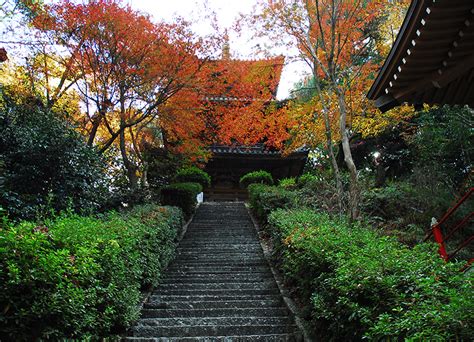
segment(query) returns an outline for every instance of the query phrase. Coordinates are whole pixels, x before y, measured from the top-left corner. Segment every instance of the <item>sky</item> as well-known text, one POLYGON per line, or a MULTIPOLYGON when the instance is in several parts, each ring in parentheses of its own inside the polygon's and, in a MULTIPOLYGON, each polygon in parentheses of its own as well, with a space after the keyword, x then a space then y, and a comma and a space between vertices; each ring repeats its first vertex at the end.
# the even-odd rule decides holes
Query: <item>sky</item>
MULTIPOLYGON (((253 52, 255 41, 251 38, 250 33, 243 30, 242 38, 230 32, 231 26, 240 13, 248 14, 251 13, 256 0, 191 0, 123 0, 133 8, 148 14, 157 21, 163 20, 167 21, 171 21, 174 16, 180 16, 193 23, 193 29, 196 33, 204 35, 211 33, 212 28, 209 21, 205 19, 207 14, 212 11, 215 11, 219 26, 223 29, 229 29, 230 46, 231 54, 233 58, 253 59, 257 57, 253 52)), ((299 62, 291 62, 284 66, 278 91, 277 98, 282 99, 287 98, 294 84, 303 78, 306 72, 305 64, 299 62)), ((271 54, 278 54, 284 52, 275 50, 271 54)))

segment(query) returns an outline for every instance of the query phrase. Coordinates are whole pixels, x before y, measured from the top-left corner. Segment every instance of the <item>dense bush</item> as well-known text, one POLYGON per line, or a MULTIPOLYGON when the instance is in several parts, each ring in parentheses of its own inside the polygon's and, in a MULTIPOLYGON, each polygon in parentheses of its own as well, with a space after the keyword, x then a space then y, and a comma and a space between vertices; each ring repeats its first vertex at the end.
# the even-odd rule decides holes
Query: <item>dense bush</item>
POLYGON ((178 171, 176 177, 176 181, 180 183, 189 183, 187 182, 197 183, 201 184, 203 188, 209 187, 211 184, 211 179, 209 175, 204 171, 196 167, 188 167, 178 171))
POLYGON ((197 202, 196 196, 202 191, 202 186, 198 183, 175 183, 164 187, 161 190, 161 200, 163 204, 172 206, 176 206, 182 209, 184 213, 186 218, 190 218, 194 212, 196 208, 197 202))
POLYGON ((163 186, 172 183, 179 169, 181 169, 184 162, 184 156, 177 154, 162 146, 156 146, 152 144, 145 144, 144 149, 143 156, 148 167, 147 170, 147 175, 149 186, 159 194, 159 189, 163 186))
POLYGON ((295 189, 297 185, 296 180, 295 178, 283 178, 285 179, 281 179, 278 183, 278 187, 279 186, 288 190, 295 189))
POLYGON ((271 185, 275 184, 274 183, 272 175, 268 172, 266 171, 261 170, 252 172, 246 174, 240 178, 240 185, 246 188, 251 184, 256 183, 271 185))
MULTIPOLYGON (((313 170, 313 173, 308 173, 304 174, 298 178, 297 185, 298 186, 297 195, 300 207, 302 206, 325 211, 336 214, 340 212, 340 205, 337 193, 337 187, 333 176, 326 170, 313 170)), ((343 185, 348 183, 344 174, 341 173, 343 185)), ((347 200, 343 196, 341 205, 343 206, 347 205, 347 200)))
POLYGON ((306 173, 302 175, 297 179, 297 185, 300 187, 302 187, 308 184, 309 183, 318 181, 319 178, 315 175, 310 173, 306 173))
POLYGON ((248 186, 249 200, 250 205, 258 219, 263 222, 267 221, 268 216, 273 210, 281 208, 291 208, 295 206, 296 202, 296 194, 293 192, 280 187, 266 185, 264 184, 253 183, 248 186))
POLYGON ((434 108, 422 113, 415 121, 417 128, 416 134, 410 137, 410 147, 415 157, 415 168, 421 169, 424 175, 429 175, 431 183, 437 182, 433 186, 450 186, 454 189, 460 188, 472 172, 472 162, 474 158, 474 150, 473 146, 474 138, 474 132, 472 128, 472 124, 473 110, 467 107, 453 107, 445 106, 440 108, 434 108))
POLYGON ((357 340, 364 337, 374 340, 390 338, 409 338, 415 340, 440 340, 469 339, 473 336, 474 319, 472 313, 474 302, 472 294, 473 274, 462 274, 458 271, 462 265, 453 263, 445 264, 439 257, 433 244, 423 244, 410 249, 391 238, 378 236, 373 230, 360 226, 350 226, 344 222, 330 219, 328 215, 307 210, 277 210, 269 215, 269 219, 278 253, 282 256, 282 267, 287 278, 297 286, 303 299, 310 305, 312 317, 319 329, 327 329, 326 340, 357 340))
POLYGON ((88 147, 78 133, 61 117, 61 113, 55 113, 34 102, 34 99, 19 104, 5 96, 2 97, 0 88, 0 153, 2 187, 0 194, 0 205, 6 209, 11 217, 32 219, 47 208, 59 211, 71 206, 78 211, 95 211, 107 200, 108 184, 105 174, 106 165, 95 149, 88 147))
POLYGON ((111 213, 99 218, 70 215, 62 216, 39 225, 32 222, 23 222, 17 225, 4 223, 0 231, 0 306, 2 310, 0 317, 0 340, 24 340, 49 339, 58 340, 64 337, 81 338, 104 336, 121 330, 137 318, 141 288, 156 284, 161 272, 172 258, 175 248, 174 240, 183 220, 179 209, 149 205, 135 208, 126 214, 111 213))
MULTIPOLYGON (((364 189, 363 194, 363 200, 361 204, 362 211, 369 216, 373 218, 378 218, 386 220, 394 220, 400 218, 401 211, 405 217, 414 212, 418 215, 422 209, 418 205, 419 203, 415 200, 416 194, 414 190, 408 182, 397 181, 399 182, 390 182, 383 187, 377 188, 364 189)), ((425 223, 429 222, 429 217, 425 222, 425 223)))

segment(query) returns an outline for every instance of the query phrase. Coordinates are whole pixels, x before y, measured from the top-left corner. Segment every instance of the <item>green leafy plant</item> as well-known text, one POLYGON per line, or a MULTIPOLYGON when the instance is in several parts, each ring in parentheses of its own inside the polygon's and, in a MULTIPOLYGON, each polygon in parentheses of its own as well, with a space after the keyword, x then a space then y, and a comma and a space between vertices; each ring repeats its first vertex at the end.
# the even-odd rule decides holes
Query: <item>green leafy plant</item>
POLYGON ((272 175, 268 172, 263 170, 261 170, 252 172, 246 174, 240 178, 240 185, 246 188, 251 184, 256 183, 271 185, 275 184, 274 183, 272 175))
POLYGON ((17 225, 5 223, 0 230, 0 304, 2 311, 0 318, 0 340, 29 340, 46 339, 59 340, 64 338, 95 339, 122 331, 138 317, 138 304, 140 300, 140 289, 157 284, 161 273, 173 256, 175 249, 175 238, 182 224, 182 214, 177 208, 148 205, 135 208, 128 212, 103 214, 101 218, 64 215, 40 224, 25 221, 17 225))
POLYGON ((250 205, 258 219, 263 222, 266 222, 269 214, 276 209, 285 208, 291 208, 295 206, 297 201, 296 194, 293 192, 284 188, 262 184, 255 183, 248 185, 249 199, 250 205))
POLYGON ((314 175, 310 173, 306 173, 302 175, 297 179, 297 185, 300 187, 302 187, 309 183, 313 182, 317 182, 319 180, 318 176, 314 175))
POLYGON ((87 146, 83 139, 63 117, 66 113, 58 113, 47 109, 36 103, 34 99, 24 99, 24 103, 18 103, 2 93, 2 88, 0 89, 0 125, 0 176, 1 180, 0 205, 7 209, 10 217, 21 219, 33 219, 39 211, 46 207, 55 211, 66 210, 70 199, 74 197, 73 208, 78 212, 94 212, 104 204, 108 197, 109 182, 106 176, 106 163, 95 149, 87 146))
POLYGON ((161 190, 161 202, 166 205, 176 206, 182 209, 186 218, 190 218, 194 212, 196 208, 197 202, 196 196, 202 191, 202 186, 198 183, 175 183, 164 187, 161 190))
POLYGON ((296 179, 294 178, 284 178, 279 181, 278 186, 283 188, 291 190, 296 188, 296 179))
POLYGON ((189 183, 189 182, 201 184, 203 188, 209 187, 211 184, 211 178, 208 173, 202 170, 197 167, 187 167, 189 168, 184 168, 178 171, 175 178, 176 182, 183 183, 189 183))
POLYGON ((315 326, 325 330, 325 338, 333 340, 357 340, 364 337, 373 340, 391 339, 428 340, 468 340, 473 333, 474 322, 472 312, 474 301, 472 295, 473 273, 464 275, 459 272, 461 264, 443 262, 436 253, 437 247, 431 244, 422 244, 411 249, 389 237, 382 237, 368 227, 349 225, 346 221, 336 220, 327 215, 306 209, 288 210, 279 209, 269 215, 269 227, 275 242, 276 250, 282 261, 282 268, 289 282, 294 285, 311 315, 315 326))

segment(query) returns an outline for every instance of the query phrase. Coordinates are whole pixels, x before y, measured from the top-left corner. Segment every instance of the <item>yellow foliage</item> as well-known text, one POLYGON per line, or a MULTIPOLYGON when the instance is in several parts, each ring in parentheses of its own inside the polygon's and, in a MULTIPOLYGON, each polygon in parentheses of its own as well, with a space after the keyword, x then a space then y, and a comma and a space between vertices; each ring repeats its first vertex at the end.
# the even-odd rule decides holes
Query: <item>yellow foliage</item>
POLYGON ((358 116, 354 123, 354 129, 360 133, 361 133, 363 138, 372 137, 380 134, 388 128, 393 126, 400 122, 407 121, 413 117, 416 113, 412 106, 404 105, 392 109, 384 113, 377 110, 372 110, 366 115, 362 115, 358 116))

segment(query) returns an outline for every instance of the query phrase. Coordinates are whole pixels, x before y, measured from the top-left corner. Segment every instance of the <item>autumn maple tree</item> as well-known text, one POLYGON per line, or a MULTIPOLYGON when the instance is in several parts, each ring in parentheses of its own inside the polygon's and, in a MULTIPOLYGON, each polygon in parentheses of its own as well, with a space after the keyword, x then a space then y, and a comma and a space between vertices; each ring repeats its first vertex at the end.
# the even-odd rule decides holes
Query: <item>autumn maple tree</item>
POLYGON ((170 99, 182 90, 190 87, 203 62, 197 55, 204 47, 202 39, 197 39, 188 28, 186 22, 177 22, 172 24, 154 23, 146 16, 139 13, 115 0, 101 0, 80 4, 65 0, 58 3, 47 5, 36 13, 32 22, 35 27, 59 47, 62 70, 61 75, 54 75, 56 80, 54 89, 48 89, 47 105, 53 105, 71 86, 78 90, 84 102, 86 115, 77 118, 88 135, 88 145, 96 145, 102 153, 114 144, 118 146, 132 189, 137 187, 138 166, 130 156, 131 152, 139 156, 136 142, 140 133, 150 124, 162 128, 164 137, 168 132, 177 131, 174 122, 167 115, 172 112, 165 107, 170 99))
POLYGON ((316 97, 309 106, 312 110, 310 116, 314 119, 321 117, 324 124, 325 145, 330 157, 333 172, 335 176, 340 202, 342 207, 343 189, 339 167, 336 160, 334 142, 340 139, 345 162, 350 174, 349 209, 351 218, 357 218, 359 214, 359 203, 358 172, 352 157, 349 140, 351 136, 351 120, 354 114, 365 111, 369 104, 365 99, 364 92, 370 82, 370 76, 378 66, 378 61, 372 58, 371 53, 375 41, 373 37, 377 19, 384 5, 384 1, 306 0, 276 0, 272 1, 259 1, 260 12, 251 19, 259 24, 262 34, 289 38, 289 43, 294 45, 299 51, 299 56, 311 69, 316 97), (334 130, 336 123, 339 129, 334 130))

